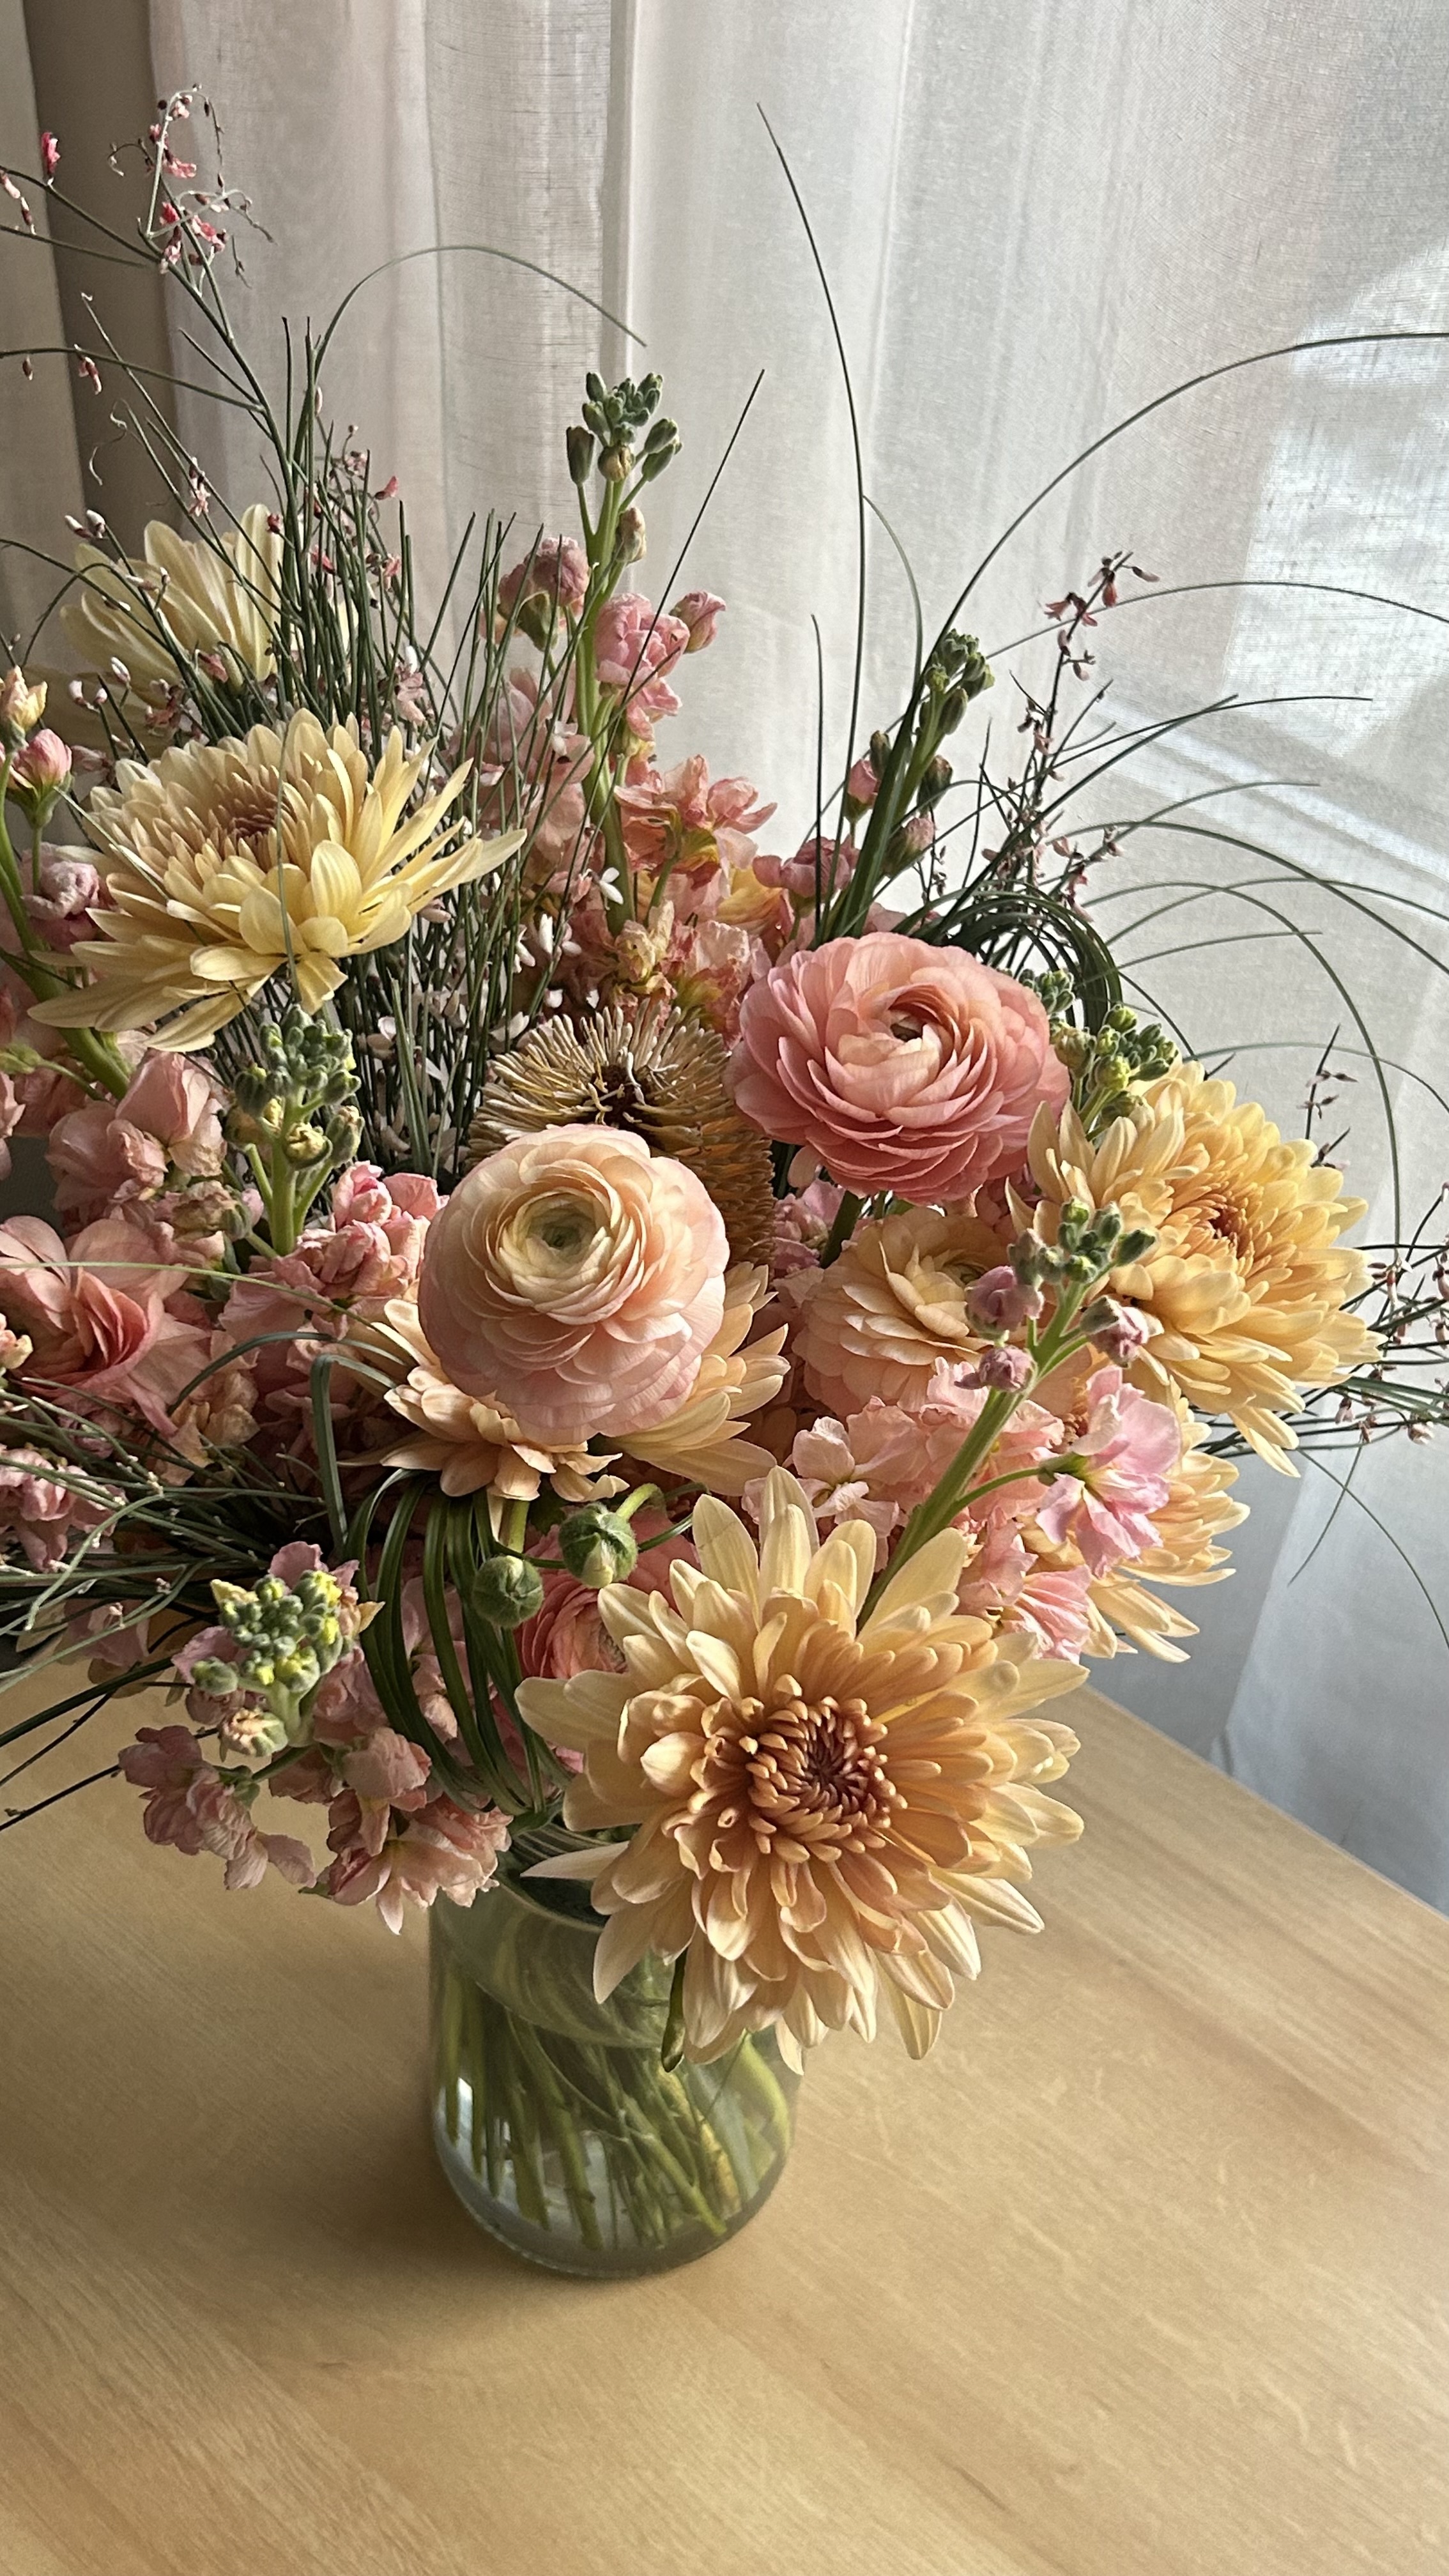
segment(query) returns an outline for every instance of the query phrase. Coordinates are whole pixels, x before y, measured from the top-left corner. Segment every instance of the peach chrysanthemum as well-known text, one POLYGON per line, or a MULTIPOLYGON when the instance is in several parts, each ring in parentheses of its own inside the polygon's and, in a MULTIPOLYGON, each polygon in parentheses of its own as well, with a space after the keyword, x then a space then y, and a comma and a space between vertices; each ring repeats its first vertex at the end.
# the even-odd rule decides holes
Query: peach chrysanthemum
POLYGON ((1074 1110, 1039 1113, 1030 1142, 1031 1170, 1042 1195, 1032 1221, 1050 1241, 1063 1202, 1118 1207, 1127 1227, 1146 1226, 1157 1238, 1145 1260, 1113 1275, 1112 1293, 1145 1310, 1161 1328, 1137 1363, 1143 1384, 1174 1382, 1197 1411, 1230 1418, 1266 1463, 1292 1473, 1284 1453, 1297 1444, 1284 1416, 1298 1409, 1300 1391, 1331 1385, 1376 1354, 1375 1338, 1345 1305, 1368 1284, 1364 1258, 1338 1239, 1364 1212, 1364 1202, 1342 1196, 1342 1175, 1316 1163, 1310 1142, 1285 1142, 1258 1104, 1238 1101, 1232 1083, 1207 1079, 1198 1064, 1182 1063, 1146 1090, 1140 1103, 1091 1141, 1074 1110))
POLYGON ((746 1338, 768 1294, 768 1273, 764 1268, 742 1265, 725 1274, 725 1317, 702 1360, 694 1387, 675 1413, 644 1435, 632 1434, 627 1443, 629 1458, 670 1477, 686 1478, 719 1493, 740 1494, 749 1480, 767 1473, 774 1463, 770 1453, 740 1436, 749 1420, 773 1402, 790 1371, 784 1354, 785 1326, 747 1343, 746 1338))
MULTIPOLYGON (((387 1322, 413 1362, 407 1376, 387 1392, 385 1403, 412 1427, 411 1437, 401 1438, 382 1455, 382 1465, 438 1474, 444 1494, 459 1497, 486 1490, 492 1503, 535 1499, 546 1480, 560 1499, 575 1505, 622 1491, 621 1479, 605 1475, 610 1456, 590 1456, 585 1444, 545 1444, 530 1437, 497 1405, 470 1396, 450 1382, 422 1333, 412 1301, 398 1298, 387 1305, 387 1322)), ((377 1356, 384 1356, 380 1345, 391 1337, 376 1334, 377 1356)))
POLYGON ((780 1284, 781 1299, 800 1308, 793 1344, 811 1392, 826 1409, 841 1419, 875 1399, 912 1410, 927 1401, 937 1363, 974 1363, 985 1345, 968 1320, 966 1301, 971 1283, 1003 1260, 1003 1241, 972 1215, 912 1207, 861 1227, 829 1268, 795 1273, 780 1284))
POLYGON ((153 1043, 168 1050, 202 1044, 239 1012, 269 978, 290 964, 303 1008, 315 1013, 343 980, 342 960, 395 943, 426 903, 497 865, 517 846, 519 835, 446 845, 455 828, 449 817, 467 774, 463 768, 410 813, 407 809, 427 756, 407 754, 400 732, 389 734, 371 773, 353 724, 326 732, 305 712, 292 718, 285 736, 259 725, 242 739, 172 749, 150 764, 120 763, 115 790, 96 789, 88 809, 88 826, 102 849, 107 906, 93 914, 94 934, 70 953, 90 978, 83 989, 31 1007, 49 1025, 125 1030, 158 1024, 153 1043))
POLYGON ((144 700, 173 689, 178 681, 177 655, 219 654, 232 684, 271 676, 282 544, 267 503, 247 508, 236 530, 215 544, 182 538, 162 522, 152 521, 145 530, 143 558, 118 565, 99 548, 82 543, 74 560, 80 578, 59 612, 67 637, 84 667, 110 680, 114 660, 123 663, 134 692, 144 700))
POLYGON ((740 1520, 715 1498, 703 1497, 693 1514, 698 1566, 671 1567, 673 1602, 617 1585, 600 1594, 600 1613, 627 1669, 524 1682, 519 1705, 546 1738, 584 1753, 585 1771, 566 1791, 565 1819, 574 1829, 637 1828, 628 1842, 600 1852, 592 1901, 609 1920, 597 1946, 596 1987, 605 1996, 647 1951, 687 1958, 682 1995, 687 2048, 700 2061, 720 2057, 743 2033, 777 2023, 800 2046, 847 2025, 870 2037, 885 2002, 914 2055, 929 2047, 957 1977, 977 1974, 976 1920, 1039 1927, 1016 1883, 1030 1877, 1029 1846, 1074 1838, 1080 1820, 1041 1792, 1077 1748, 1070 1730, 1026 1712, 1082 1679, 1079 1667, 1042 1659, 955 1609, 955 1587, 971 1543, 954 1530, 939 1535, 899 1569, 868 1618, 860 1619, 875 1560, 875 1535, 862 1521, 839 1525, 822 1546, 799 1483, 778 1469, 764 1488, 758 1556, 740 1520))

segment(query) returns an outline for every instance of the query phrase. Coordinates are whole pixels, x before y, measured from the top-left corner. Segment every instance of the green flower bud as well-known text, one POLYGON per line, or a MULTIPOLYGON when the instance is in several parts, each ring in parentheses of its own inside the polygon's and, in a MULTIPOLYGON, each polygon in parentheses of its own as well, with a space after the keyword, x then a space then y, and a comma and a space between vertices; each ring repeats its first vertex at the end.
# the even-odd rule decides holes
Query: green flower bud
POLYGON ((595 1589, 627 1579, 637 1563, 638 1546, 629 1523, 604 1504, 591 1504, 570 1515, 558 1528, 558 1549, 566 1567, 579 1581, 595 1589))
POLYGON ((473 1577, 469 1606, 496 1628, 511 1630, 536 1614, 544 1602, 544 1584, 538 1568, 531 1560, 515 1554, 505 1553, 486 1558, 473 1577))
POLYGON ((197 1662, 193 1668, 192 1677, 195 1686, 209 1696, 222 1697, 231 1695, 240 1685, 240 1675, 236 1666, 216 1658, 208 1658, 197 1662))

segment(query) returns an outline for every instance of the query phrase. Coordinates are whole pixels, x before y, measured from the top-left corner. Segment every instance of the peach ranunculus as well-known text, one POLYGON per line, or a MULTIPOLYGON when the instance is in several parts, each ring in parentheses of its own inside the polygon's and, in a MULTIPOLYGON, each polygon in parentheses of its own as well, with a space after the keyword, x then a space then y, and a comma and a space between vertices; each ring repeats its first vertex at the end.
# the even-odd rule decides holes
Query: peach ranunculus
POLYGON ((864 1194, 888 1190, 918 1202, 955 1202, 1022 1166, 1034 1115, 1043 1102, 1060 1109, 1069 1094, 1069 1074, 1053 1052, 1043 1005, 1023 985, 961 951, 883 931, 832 941, 784 960, 744 998, 734 1072, 737 1103, 768 1135, 813 1150, 836 1181, 864 1194))
POLYGON ((728 1243, 723 1219, 694 1172, 624 1131, 578 1124, 515 1139, 472 1169, 430 1228, 419 1284, 421 1327, 450 1379, 467 1393, 500 1401, 530 1436, 551 1445, 625 1436, 662 1423, 688 1395, 724 1316, 728 1243))
POLYGON ((157 1196, 172 1171, 190 1178, 213 1178, 222 1171, 225 1150, 218 1112, 224 1099, 207 1070, 185 1057, 152 1051, 144 1058, 121 1100, 95 1100, 59 1120, 52 1133, 47 1155, 57 1179, 56 1204, 61 1213, 88 1220, 128 1202, 157 1196))

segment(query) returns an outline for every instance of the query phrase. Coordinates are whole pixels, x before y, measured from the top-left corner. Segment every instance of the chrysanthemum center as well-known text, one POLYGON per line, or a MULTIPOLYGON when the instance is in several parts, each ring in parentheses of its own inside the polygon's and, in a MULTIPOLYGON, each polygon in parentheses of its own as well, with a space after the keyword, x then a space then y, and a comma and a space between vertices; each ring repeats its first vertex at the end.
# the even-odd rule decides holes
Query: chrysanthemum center
POLYGON ((892 1809, 903 1804, 902 1794, 892 1783, 884 1750, 886 1728, 871 1717, 865 1700, 828 1694, 808 1701, 793 1675, 775 1680, 765 1699, 747 1698, 732 1706, 710 1739, 708 1790, 726 1802, 718 1818, 721 1826, 744 1825, 763 1854, 774 1849, 783 1857, 828 1856, 877 1847, 887 1837, 892 1809))

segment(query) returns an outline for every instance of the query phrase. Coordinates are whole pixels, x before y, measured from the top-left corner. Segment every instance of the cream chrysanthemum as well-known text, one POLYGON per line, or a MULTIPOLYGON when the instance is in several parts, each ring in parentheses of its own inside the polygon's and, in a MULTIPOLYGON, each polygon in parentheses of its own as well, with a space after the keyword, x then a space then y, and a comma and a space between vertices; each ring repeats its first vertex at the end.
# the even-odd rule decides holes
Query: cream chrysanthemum
POLYGON ((984 1345, 968 1320, 966 1300, 971 1283, 1005 1257, 1002 1241, 972 1214, 912 1207, 861 1227, 827 1269, 798 1272, 781 1283, 781 1296, 801 1310, 793 1342, 811 1392, 828 1411, 842 1419, 873 1399, 911 1409, 927 1400, 936 1364, 977 1360, 984 1345))
POLYGON ((1376 1354, 1375 1338, 1345 1305, 1368 1284, 1364 1258, 1337 1240, 1364 1212, 1364 1202, 1342 1196, 1342 1175, 1316 1163, 1310 1142, 1285 1142, 1258 1104, 1238 1101, 1232 1083, 1205 1078, 1200 1065, 1184 1063, 1149 1088, 1138 1105, 1090 1141, 1074 1111, 1038 1114, 1029 1155, 1042 1200, 1028 1215, 1050 1240, 1064 1201, 1118 1207, 1128 1227, 1146 1226, 1157 1238, 1145 1260, 1113 1275, 1112 1293, 1142 1308, 1162 1327, 1137 1364, 1144 1383, 1172 1381, 1199 1412, 1228 1416, 1267 1463, 1291 1473, 1284 1453, 1297 1444, 1285 1416, 1299 1408, 1299 1391, 1331 1385, 1376 1354))
POLYGON ((326 732, 310 713, 294 716, 284 737, 263 725, 237 740, 172 749, 150 764, 121 763, 115 791, 96 789, 86 818, 102 858, 108 904, 92 915, 96 934, 70 952, 90 977, 83 989, 31 1007, 47 1024, 117 1031, 155 1026, 154 1045, 182 1049, 203 1043, 237 1014, 269 978, 290 963, 301 1005, 314 1013, 342 982, 342 960, 393 944, 431 899, 498 866, 522 836, 446 845, 466 767, 409 813, 407 809, 427 756, 408 756, 400 733, 389 734, 371 775, 353 724, 326 732))
POLYGON ((674 1605, 621 1584, 600 1593, 600 1613, 627 1669, 523 1684, 519 1705, 545 1739, 582 1751, 586 1768, 566 1793, 565 1820, 577 1830, 636 1827, 629 1842, 600 1852, 592 1901, 609 1919, 596 1951, 596 1989, 605 1996, 647 1951, 687 1958, 682 1992, 686 2046, 696 2060, 719 2058, 743 2033, 777 2023, 801 2046, 846 2025, 873 2036, 880 2003, 889 2005, 913 2055, 929 2047, 957 1977, 977 1974, 976 1919, 1040 1928, 1016 1883, 1030 1877, 1029 1846, 1074 1838, 1080 1820, 1041 1792, 1077 1748, 1069 1729, 1025 1713, 1083 1678, 1077 1666, 1043 1659, 955 1610, 955 1590, 970 1542, 948 1530, 908 1559, 862 1622, 875 1559, 875 1534, 862 1522, 839 1525, 822 1547, 800 1485, 777 1468, 764 1489, 760 1552, 725 1505, 705 1496, 693 1515, 698 1566, 671 1567, 674 1605))
POLYGON ((611 1455, 591 1456, 585 1445, 546 1445, 528 1435, 512 1418, 492 1404, 469 1396, 450 1382, 425 1339, 412 1301, 398 1298, 386 1308, 391 1335, 373 1332, 373 1356, 396 1366, 398 1344, 412 1364, 404 1378, 387 1393, 385 1401, 413 1430, 382 1454, 381 1465, 438 1474, 444 1494, 458 1498, 486 1490, 495 1523, 502 1503, 534 1500, 546 1480, 561 1500, 574 1504, 604 1499, 623 1490, 622 1479, 607 1474, 611 1455))
POLYGON ((60 610, 67 637, 84 666, 110 682, 114 661, 122 662, 134 692, 144 700, 176 687, 179 661, 204 651, 218 653, 233 681, 268 678, 273 670, 282 538, 265 503, 244 511, 238 528, 215 545, 182 538, 160 521, 146 526, 143 559, 119 566, 98 548, 83 543, 74 557, 80 580, 60 610))
POLYGON ((725 1316, 702 1360, 694 1388, 675 1413, 643 1435, 630 1435, 625 1444, 629 1458, 670 1477, 684 1478, 721 1493, 740 1495, 750 1480, 768 1473, 774 1462, 770 1453, 740 1436, 748 1422, 776 1398, 789 1372, 783 1326, 746 1345, 746 1337, 768 1295, 768 1273, 762 1268, 741 1265, 725 1274, 725 1316))

